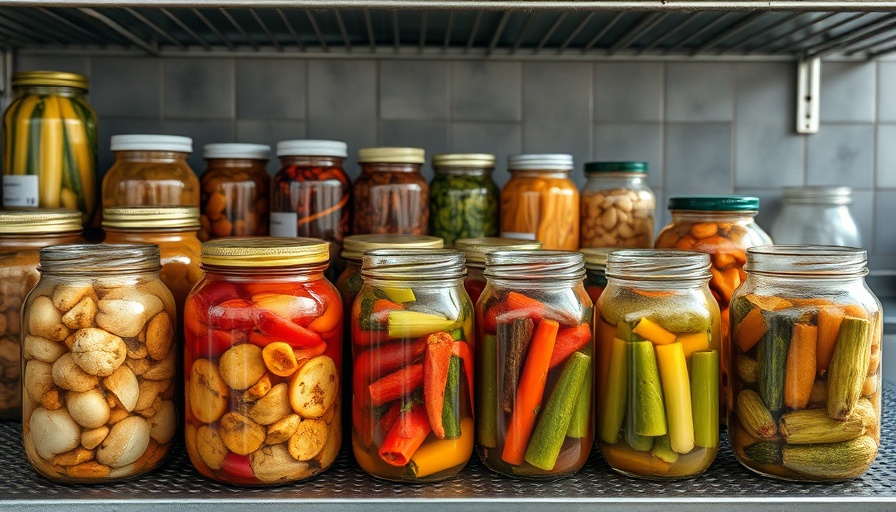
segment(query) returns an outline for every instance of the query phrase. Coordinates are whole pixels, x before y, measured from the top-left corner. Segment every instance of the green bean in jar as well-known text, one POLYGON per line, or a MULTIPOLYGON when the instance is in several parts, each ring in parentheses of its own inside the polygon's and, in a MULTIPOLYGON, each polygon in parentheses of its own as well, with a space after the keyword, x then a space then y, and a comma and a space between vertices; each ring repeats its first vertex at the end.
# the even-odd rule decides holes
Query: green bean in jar
POLYGON ((442 154, 433 156, 432 164, 435 172, 435 177, 430 184, 430 233, 445 240, 446 245, 451 246, 458 238, 496 236, 498 232, 498 207, 499 191, 491 176, 494 166, 494 155, 486 154, 442 154))

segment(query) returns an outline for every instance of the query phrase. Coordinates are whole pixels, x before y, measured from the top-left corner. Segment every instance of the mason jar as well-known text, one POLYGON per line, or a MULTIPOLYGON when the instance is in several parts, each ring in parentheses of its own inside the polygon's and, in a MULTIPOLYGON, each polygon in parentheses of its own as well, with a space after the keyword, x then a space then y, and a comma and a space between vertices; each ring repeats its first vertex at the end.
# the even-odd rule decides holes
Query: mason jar
POLYGON ((271 147, 260 144, 230 143, 216 143, 203 146, 206 169, 200 180, 201 228, 197 237, 202 241, 229 236, 264 236, 268 234, 269 220, 270 177, 266 171, 271 147))
POLYGON ((493 237, 498 235, 498 214, 499 190, 492 178, 495 162, 494 154, 437 154, 432 157, 432 164, 435 175, 430 184, 430 235, 441 237, 450 248, 458 238, 493 237))
POLYGON ((373 476, 393 481, 428 482, 448 479, 464 468, 472 452, 474 439, 473 406, 473 307, 463 287, 465 269, 463 252, 443 249, 370 250, 362 258, 363 286, 354 303, 352 312, 353 404, 353 428, 352 445, 355 458, 362 469, 373 476))
POLYGON ((21 420, 21 307, 27 295, 39 280, 39 250, 47 246, 83 242, 81 213, 76 210, 44 210, 0 211, 0 419, 21 420))
POLYGON ((598 448, 613 470, 631 476, 661 480, 696 476, 704 472, 714 460, 719 447, 720 317, 718 306, 709 291, 710 257, 706 254, 688 251, 616 250, 607 256, 607 286, 598 302, 599 317, 596 333, 598 357, 597 394, 598 448))
POLYGON ((484 276, 485 262, 485 255, 491 252, 502 250, 503 251, 515 250, 524 251, 533 251, 541 249, 541 242, 507 238, 493 237, 479 237, 477 238, 465 238, 456 240, 454 245, 456 249, 463 251, 465 255, 467 270, 467 274, 464 284, 474 306, 478 300, 486 284, 486 280, 484 276))
MULTIPOLYGON (((728 374, 728 357, 731 296, 746 277, 743 266, 746 261, 746 249, 753 246, 771 244, 771 240, 762 228, 754 222, 759 208, 759 197, 730 195, 732 196, 686 196, 669 198, 668 205, 672 219, 659 234, 655 245, 656 249, 671 249, 694 250, 710 254, 712 265, 710 269, 712 276, 709 283, 710 291, 719 305, 721 317, 721 411, 726 409, 727 389, 730 378, 728 374)), ((722 415, 723 422, 727 419, 722 415)))
POLYGON ((200 190, 198 178, 187 162, 187 158, 192 151, 192 139, 188 137, 168 135, 129 134, 111 136, 111 149, 116 159, 102 181, 102 208, 126 206, 175 206, 200 207, 200 190))
POLYGON ((426 235, 429 221, 429 187, 421 173, 421 168, 425 160, 425 150, 418 148, 408 148, 376 147, 378 148, 363 148, 358 151, 358 159, 361 169, 361 174, 354 184, 352 193, 355 206, 352 233, 357 234, 403 234, 426 235))
POLYGON ((176 390, 175 302, 159 278, 160 262, 158 246, 148 244, 66 244, 40 249, 41 279, 28 296, 22 309, 23 371, 22 427, 25 452, 33 468, 44 477, 59 483, 94 483, 115 481, 139 476, 160 466, 170 450, 177 427, 176 390))
POLYGON ((731 380, 728 432, 736 458, 748 469, 765 476, 794 481, 840 481, 856 477, 868 470, 879 450, 881 425, 881 351, 882 317, 881 304, 865 283, 868 255, 862 249, 833 246, 782 245, 754 247, 747 250, 747 279, 732 298, 731 380))
POLYGON ((582 247, 603 247, 652 248, 654 241, 654 221, 656 205, 654 193, 647 184, 647 162, 587 162, 584 169, 587 180, 581 194, 581 227, 580 234, 582 247))
POLYGON ((336 288, 323 276, 329 259, 329 244, 321 239, 301 238, 237 237, 214 240, 203 244, 201 258, 205 276, 189 295, 185 308, 185 347, 184 351, 186 419, 185 440, 190 462, 204 476, 225 483, 258 486, 305 480, 329 468, 337 457, 342 441, 340 412, 342 305, 336 288))
POLYGON ((594 303, 596 305, 607 284, 606 270, 608 254, 617 249, 611 248, 584 248, 579 251, 584 255, 585 260, 586 278, 585 284, 586 290, 594 303))
POLYGON ((592 392, 594 369, 594 355, 592 335, 592 303, 583 285, 585 275, 583 255, 577 252, 557 251, 498 251, 487 253, 485 274, 487 284, 476 306, 477 332, 477 403, 478 451, 480 458, 489 469, 508 476, 535 479, 551 479, 577 472, 588 458, 593 442, 592 392))
POLYGON ((812 187, 783 187, 783 203, 781 211, 771 226, 771 233, 777 244, 812 244, 862 247, 861 233, 855 220, 850 211, 852 201, 852 189, 846 186, 832 187, 816 186, 812 187))

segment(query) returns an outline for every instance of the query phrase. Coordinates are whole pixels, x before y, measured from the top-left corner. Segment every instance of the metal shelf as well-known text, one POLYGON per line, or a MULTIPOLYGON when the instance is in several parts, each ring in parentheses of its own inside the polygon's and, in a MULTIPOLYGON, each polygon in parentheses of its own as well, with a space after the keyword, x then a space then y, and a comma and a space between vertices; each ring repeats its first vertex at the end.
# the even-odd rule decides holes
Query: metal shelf
POLYGON ((47 2, 0 0, 0 48, 59 51, 135 50, 156 56, 215 54, 335 56, 494 56, 518 58, 560 57, 579 58, 753 57, 774 56, 795 59, 836 55, 871 59, 896 50, 896 1, 765 1, 661 0, 583 1, 457 0, 442 2, 431 0, 405 0, 253 1, 228 0, 179 2, 139 1, 57 1, 47 2))
POLYGON ((491 473, 475 459, 454 479, 437 484, 401 485, 373 479, 356 466, 348 449, 344 449, 335 466, 312 481, 263 489, 228 486, 209 481, 192 469, 182 447, 177 448, 167 466, 133 481, 105 485, 69 486, 55 485, 39 477, 25 462, 18 423, 0 424, 0 457, 5 463, 0 466, 0 509, 9 510, 111 510, 168 511, 181 508, 219 512, 280 510, 287 506, 301 506, 302 511, 340 511, 350 504, 352 509, 397 512, 419 510, 425 506, 441 511, 517 510, 558 511, 592 510, 685 511, 746 511, 783 509, 792 512, 814 510, 859 512, 896 510, 896 383, 885 386, 881 450, 870 470, 860 478, 837 484, 804 484, 783 482, 759 477, 737 464, 725 436, 717 459, 704 475, 690 480, 673 482, 653 482, 624 477, 613 472, 595 451, 583 470, 570 477, 550 482, 514 480, 491 473))

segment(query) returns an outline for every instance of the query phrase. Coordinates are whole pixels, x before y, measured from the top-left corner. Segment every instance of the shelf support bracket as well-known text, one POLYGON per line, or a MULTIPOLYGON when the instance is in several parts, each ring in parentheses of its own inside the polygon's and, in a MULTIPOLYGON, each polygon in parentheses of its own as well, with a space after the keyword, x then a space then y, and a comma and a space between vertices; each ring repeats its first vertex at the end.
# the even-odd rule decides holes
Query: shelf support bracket
POLYGON ((796 133, 804 134, 813 134, 818 132, 819 128, 820 106, 820 82, 821 60, 819 56, 808 59, 801 59, 798 63, 796 133))

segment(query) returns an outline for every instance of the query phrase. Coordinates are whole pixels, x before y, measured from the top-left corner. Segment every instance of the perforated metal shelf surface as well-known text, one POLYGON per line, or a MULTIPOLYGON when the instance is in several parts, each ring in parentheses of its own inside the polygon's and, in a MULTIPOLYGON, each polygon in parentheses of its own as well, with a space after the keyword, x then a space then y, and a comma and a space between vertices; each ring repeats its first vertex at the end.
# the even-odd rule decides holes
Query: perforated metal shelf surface
POLYGON ((243 488, 213 483, 193 470, 181 446, 163 468, 135 480, 113 484, 82 486, 56 485, 38 476, 27 464, 20 442, 20 424, 0 423, 0 510, 63 510, 70 512, 101 510, 166 511, 176 510, 231 511, 261 511, 290 509, 305 512, 351 510, 406 511, 423 509, 476 511, 543 510, 590 510, 689 511, 752 510, 896 511, 896 383, 885 386, 881 451, 868 473, 856 479, 839 484, 802 484, 776 481, 757 476, 736 463, 725 436, 717 459, 704 475, 690 480, 674 482, 649 482, 615 474, 595 451, 583 470, 573 476, 548 483, 510 479, 490 472, 475 458, 456 478, 443 483, 412 485, 391 483, 373 479, 356 466, 349 451, 344 449, 335 466, 312 481, 270 488, 243 488))

